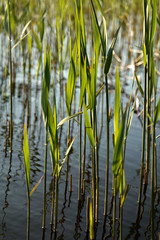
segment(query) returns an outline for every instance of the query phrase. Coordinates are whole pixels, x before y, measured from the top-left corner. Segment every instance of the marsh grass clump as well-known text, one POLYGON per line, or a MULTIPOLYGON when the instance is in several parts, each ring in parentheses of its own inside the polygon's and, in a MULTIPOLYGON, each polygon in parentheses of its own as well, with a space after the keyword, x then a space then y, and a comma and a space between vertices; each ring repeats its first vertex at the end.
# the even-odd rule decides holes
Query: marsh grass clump
MULTIPOLYGON (((42 200, 41 205, 43 209, 41 218, 43 231, 42 238, 48 237, 48 215, 51 214, 50 238, 65 238, 65 228, 74 232, 74 239, 80 238, 83 234, 83 225, 86 226, 86 238, 95 239, 102 235, 102 239, 124 239, 124 235, 128 234, 128 238, 142 237, 145 230, 142 223, 148 214, 145 203, 150 203, 150 218, 148 218, 147 234, 153 239, 157 238, 158 231, 155 226, 160 224, 156 217, 159 210, 159 185, 157 139, 156 134, 159 129, 160 102, 158 88, 159 72, 155 61, 159 61, 159 52, 157 48, 156 30, 159 26, 159 3, 155 0, 144 0, 143 4, 137 1, 103 1, 95 0, 63 1, 23 1, 3 0, 0 4, 0 35, 2 71, 5 70, 5 89, 2 82, 2 101, 5 105, 6 117, 6 125, 5 154, 7 155, 8 138, 11 156, 15 154, 15 146, 17 126, 17 116, 22 102, 22 115, 18 121, 21 125, 27 192, 27 239, 30 239, 30 219, 32 215, 30 208, 31 195, 37 190, 38 200, 42 200), (138 121, 136 116, 143 116, 142 123, 142 141, 134 133, 138 121), (132 32, 132 19, 143 24, 143 36, 141 36, 141 26, 134 26, 132 32), (140 161, 137 151, 132 145, 136 146, 136 141, 139 145, 138 151, 142 148, 140 161), (129 163, 134 153, 136 156, 135 163, 129 163), (137 213, 135 217, 136 198, 138 196, 138 204, 137 213), (136 113, 135 108, 137 100, 141 103, 136 113), (42 193, 38 192, 43 179, 42 193), (9 42, 3 43, 7 33, 9 42), (127 218, 131 212, 135 220, 127 218), (29 145, 28 138, 32 142, 29 155, 29 145), (10 100, 9 113, 7 107, 8 98, 10 100), (133 194, 133 178, 136 186, 133 194), (73 223, 73 216, 77 210, 77 215, 73 223), (22 71, 23 85, 21 81, 21 75, 17 74, 22 71), (138 30, 140 41, 136 40, 138 30), (25 116, 27 112, 27 123, 25 126, 25 116), (70 188, 68 192, 69 175, 70 177, 70 188), (138 173, 131 179, 132 168, 133 174, 138 173), (84 205, 87 209, 84 215, 84 205), (123 32, 130 32, 126 36, 123 32), (136 95, 132 94, 136 88, 136 95), (138 139, 133 143, 131 139, 138 139), (146 192, 150 190, 150 197, 146 192), (27 138, 27 129, 30 134, 27 138), (51 204, 51 213, 48 209, 51 204), (129 224, 132 220, 131 230, 129 224), (133 210, 128 206, 133 205, 133 210), (119 16, 115 15, 118 10, 119 16), (10 126, 7 130, 8 121, 10 126), (134 194, 135 200, 131 199, 134 194), (103 231, 101 228, 103 220, 103 231), (69 227, 73 224, 75 228, 69 227), (33 188, 30 192, 31 184, 33 188), (140 10, 135 7, 139 6, 140 10)), ((11 175, 11 165, 16 166, 11 160, 9 169, 5 194, 5 206, 7 205, 7 196, 11 175)), ((4 118, 1 113, 2 105, 0 112, 2 119, 2 126, 4 118)), ((5 167, 2 163, 2 175, 5 167)), ((17 171, 21 171, 21 165, 17 171)), ((5 207, 3 209, 5 219, 5 207)))

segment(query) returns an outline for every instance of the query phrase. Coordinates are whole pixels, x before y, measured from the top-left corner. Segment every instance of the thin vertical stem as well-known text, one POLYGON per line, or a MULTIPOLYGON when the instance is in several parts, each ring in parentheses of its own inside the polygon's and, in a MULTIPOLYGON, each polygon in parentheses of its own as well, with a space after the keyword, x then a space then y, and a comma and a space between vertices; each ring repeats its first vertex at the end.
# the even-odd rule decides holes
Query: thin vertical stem
POLYGON ((143 131, 142 142, 142 146, 141 163, 141 167, 140 182, 139 195, 138 199, 138 203, 137 220, 138 220, 140 212, 141 201, 142 189, 143 182, 144 168, 144 162, 145 150, 145 146, 146 130, 146 94, 147 90, 146 92, 147 75, 147 66, 145 66, 144 75, 145 76, 144 83, 144 104, 143 121, 143 131))
MULTIPOLYGON (((82 175, 83 183, 85 179, 85 165, 86 151, 86 133, 85 120, 84 122, 84 134, 83 149, 83 162, 82 175)), ((86 93, 85 95, 85 103, 86 101, 86 93)), ((83 195, 85 191, 85 190, 84 188, 83 191, 83 195)))
POLYGON ((55 204, 55 212, 54 227, 54 231, 55 233, 57 229, 57 225, 58 213, 58 172, 56 175, 56 189, 55 204))
POLYGON ((155 146, 155 124, 153 127, 152 145, 152 154, 151 169, 151 239, 154 240, 154 162, 155 146))
POLYGON ((43 223, 42 227, 43 229, 45 228, 46 216, 46 187, 47 171, 47 152, 48 136, 48 126, 46 126, 46 133, 45 148, 45 154, 44 169, 44 186, 43 201, 43 223))
POLYGON ((104 212, 104 216, 105 215, 107 214, 108 200, 108 194, 109 178, 109 104, 108 89, 108 78, 106 74, 106 107, 107 123, 107 157, 106 172, 106 179, 105 194, 104 212))
POLYGON ((52 203, 51 216, 51 229, 53 225, 53 219, 54 211, 54 207, 55 193, 55 176, 53 176, 53 180, 52 193, 52 203))
POLYGON ((9 35, 9 58, 10 74, 10 150, 12 153, 12 60, 11 45, 11 29, 10 14, 10 0, 7 0, 8 10, 8 19, 9 35))
POLYGON ((112 239, 114 240, 115 238, 115 228, 116 214, 116 179, 114 176, 114 190, 113 188, 114 193, 114 197, 113 208, 113 226, 112 239))
MULTIPOLYGON (((79 185, 78 200, 82 199, 81 198, 81 155, 82 141, 82 115, 80 115, 80 137, 79 142, 80 140, 79 145, 79 185)), ((80 110, 81 112, 81 109, 80 110)))
POLYGON ((98 153, 98 149, 97 134, 97 123, 96 114, 95 116, 95 141, 96 139, 95 143, 96 145, 95 149, 96 147, 96 153, 95 151, 96 157, 95 155, 96 159, 96 215, 95 220, 97 224, 98 222, 98 218, 99 202, 99 162, 98 153))
MULTIPOLYGON (((93 195, 92 193, 93 201, 93 226, 94 228, 95 220, 95 208, 96 200, 95 202, 96 198, 96 190, 95 175, 96 170, 95 167, 95 147, 93 147, 92 150, 92 187, 93 195)), ((95 135, 95 110, 96 109, 92 110, 93 127, 94 137, 95 135)))
POLYGON ((30 197, 28 192, 27 203, 27 240, 31 239, 30 238, 30 197))
MULTIPOLYGON (((68 121, 68 133, 67 146, 68 147, 70 143, 70 121, 68 121)), ((66 177, 66 182, 68 182, 68 178, 69 164, 69 154, 67 157, 67 164, 66 177)), ((66 184, 66 186, 67 186, 67 185, 66 184)))

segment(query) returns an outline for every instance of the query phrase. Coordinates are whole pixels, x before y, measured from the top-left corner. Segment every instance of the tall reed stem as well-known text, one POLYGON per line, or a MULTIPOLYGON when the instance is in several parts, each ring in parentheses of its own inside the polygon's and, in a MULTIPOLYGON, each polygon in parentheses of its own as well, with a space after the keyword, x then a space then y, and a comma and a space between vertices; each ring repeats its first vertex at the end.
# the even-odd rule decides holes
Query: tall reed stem
POLYGON ((113 223, 112 238, 114 240, 115 238, 115 226, 116 222, 115 224, 116 218, 116 179, 114 176, 114 187, 113 192, 114 190, 114 195, 113 210, 113 223))
MULTIPOLYGON (((147 118, 147 145, 146 160, 146 172, 145 179, 146 177, 145 181, 146 185, 148 182, 148 178, 149 166, 150 150, 150 121, 148 116, 147 118)), ((150 68, 151 66, 150 59, 151 61, 150 57, 151 53, 150 52, 151 50, 149 46, 148 61, 148 82, 147 97, 147 111, 149 116, 150 114, 150 108, 151 102, 150 93, 151 81, 150 68)))
MULTIPOLYGON (((82 142, 82 115, 80 115, 80 132, 79 147, 79 185, 78 200, 82 199, 81 198, 81 156, 82 142)), ((81 109, 80 110, 81 112, 81 109)))
POLYGON ((11 45, 11 27, 10 12, 10 0, 7 0, 8 10, 8 19, 9 35, 9 59, 10 75, 10 150, 12 153, 12 60, 11 45))
POLYGON ((43 229, 45 228, 46 218, 46 188, 47 172, 47 153, 48 137, 48 126, 46 126, 46 133, 45 148, 45 154, 44 169, 44 186, 43 201, 43 223, 42 227, 43 229))
POLYGON ((144 173, 144 163, 145 149, 145 145, 146 129, 146 91, 147 75, 147 64, 145 67, 144 74, 144 78, 145 76, 144 81, 144 104, 143 121, 143 131, 142 142, 142 146, 141 163, 141 167, 140 182, 139 195, 138 199, 138 203, 137 220, 138 220, 140 212, 141 201, 142 189, 144 173))
POLYGON ((30 238, 30 197, 28 193, 27 195, 27 240, 31 239, 30 238))
POLYGON ((56 193, 55 198, 55 211, 54 226, 54 231, 55 233, 57 229, 57 225, 58 213, 58 172, 56 175, 56 190, 54 191, 56 191, 55 195, 56 193))
POLYGON ((106 84, 106 107, 107 123, 107 157, 106 172, 106 179, 105 194, 104 212, 104 216, 105 215, 107 214, 108 200, 108 194, 109 178, 109 104, 108 89, 108 78, 106 74, 105 78, 106 84))

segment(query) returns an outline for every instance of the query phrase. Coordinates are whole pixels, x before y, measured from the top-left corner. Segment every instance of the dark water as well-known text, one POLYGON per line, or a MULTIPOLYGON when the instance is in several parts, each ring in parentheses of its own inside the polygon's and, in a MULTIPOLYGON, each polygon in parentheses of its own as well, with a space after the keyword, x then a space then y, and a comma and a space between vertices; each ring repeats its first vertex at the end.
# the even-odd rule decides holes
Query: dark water
MULTIPOLYGON (((0 238, 5 240, 16 239, 18 240, 26 238, 27 221, 27 205, 26 186, 23 153, 23 134, 24 124, 28 122, 28 136, 30 152, 31 176, 31 190, 43 175, 45 144, 45 129, 41 109, 41 75, 36 81, 37 58, 38 54, 34 45, 32 56, 30 83, 28 71, 28 60, 25 78, 22 72, 22 59, 19 55, 21 50, 17 48, 13 55, 13 66, 15 81, 13 99, 13 137, 12 156, 10 156, 9 122, 10 116, 9 75, 5 80, 4 73, 5 66, 8 62, 7 39, 2 33, 0 36, 1 46, 0 51, 1 55, 0 78, 0 165, 0 220, 1 224, 0 231, 0 238)), ((80 207, 78 201, 79 150, 79 133, 78 133, 69 158, 69 177, 72 173, 72 193, 70 197, 69 184, 66 191, 66 163, 63 167, 59 182, 57 239, 86 239, 86 210, 87 196, 91 196, 91 150, 87 137, 86 160, 85 176, 86 182, 86 189, 84 198, 80 207)), ((127 141, 125 164, 125 170, 126 184, 129 184, 129 191, 124 205, 123 220, 123 239, 150 239, 150 207, 151 197, 150 180, 149 180, 145 196, 142 197, 144 201, 142 218, 138 225, 136 225, 138 192, 139 194, 140 168, 142 141, 142 124, 136 113, 133 114, 133 119, 127 141)), ((97 229, 97 239, 102 239, 103 232, 104 234, 104 239, 111 239, 112 221, 112 210, 107 219, 104 232, 103 225, 104 198, 105 192, 106 158, 106 118, 105 91, 103 91, 103 96, 99 95, 97 102, 98 108, 97 112, 98 120, 98 134, 102 129, 102 135, 100 140, 99 155, 99 173, 100 177, 99 190, 99 219, 97 229), (103 121, 101 125, 101 111, 103 111, 103 121), (104 103, 103 110, 101 110, 102 97, 104 103)), ((123 105, 129 101, 133 76, 132 68, 127 71, 125 67, 133 63, 138 54, 129 51, 129 45, 135 50, 137 45, 140 46, 140 38, 131 41, 131 37, 128 32, 122 43, 124 28, 120 33, 119 39, 117 43, 116 54, 121 54, 123 63, 121 62, 120 67, 123 105)), ((43 180, 31 197, 31 217, 30 221, 31 225, 30 234, 31 239, 38 240, 42 238, 43 191, 43 180)), ((47 183, 47 209, 45 239, 50 239, 51 235, 50 221, 52 200, 52 170, 50 161, 49 146, 48 148, 47 183)), ((56 82, 56 90, 58 121, 66 116, 64 88, 68 73, 69 59, 63 72, 63 96, 60 92, 59 83, 56 82)), ((160 231, 160 208, 158 192, 155 201, 155 239, 158 239, 158 234, 160 231)), ((110 107, 114 108, 114 85, 116 60, 114 59, 113 64, 109 78, 109 82, 112 87, 109 95, 110 107)), ((68 126, 66 122, 62 129, 60 147, 60 159, 63 159, 66 149, 68 126)), ((112 190, 112 155, 113 151, 112 144, 110 144, 110 169, 109 192, 109 209, 111 208, 112 190)), ((160 142, 157 138, 157 171, 159 174, 160 142)), ((78 108, 79 92, 79 87, 76 87, 76 96, 74 101, 76 112, 78 108)), ((72 137, 76 132, 78 128, 77 123, 72 121, 71 126, 72 137)), ((52 80, 58 78, 58 74, 52 66, 52 80)), ((110 124, 110 140, 114 130, 112 117, 110 124)), ((141 64, 137 69, 143 80, 143 68, 141 64)), ((50 94, 50 102, 52 102, 53 91, 51 87, 50 94)), ((156 131, 158 136, 160 130, 160 126, 158 122, 156 131)), ((100 84, 100 74, 101 70, 99 68, 98 77, 98 84, 100 84)), ((118 240, 118 234, 119 224, 117 220, 116 227, 118 240)), ((117 197, 117 217, 118 219, 118 199, 117 197)), ((158 187, 160 180, 160 176, 158 176, 158 187)), ((140 111, 144 107, 140 104, 140 111)), ((130 27, 132 31, 133 26, 131 23, 130 27)))

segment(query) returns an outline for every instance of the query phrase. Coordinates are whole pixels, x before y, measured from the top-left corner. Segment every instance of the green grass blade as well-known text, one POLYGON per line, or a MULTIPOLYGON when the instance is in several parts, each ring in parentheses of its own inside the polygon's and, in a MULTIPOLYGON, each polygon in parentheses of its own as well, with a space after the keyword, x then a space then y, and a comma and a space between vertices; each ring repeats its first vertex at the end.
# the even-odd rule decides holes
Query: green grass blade
POLYGON ((30 187, 30 167, 29 152, 29 148, 27 134, 27 128, 25 123, 24 136, 23 147, 24 159, 25 167, 26 177, 27 187, 28 195, 29 197, 30 187))
POLYGON ((71 120, 72 119, 73 119, 78 116, 84 113, 83 112, 82 110, 81 112, 79 112, 77 113, 66 117, 59 122, 57 126, 57 129, 61 126, 66 122, 71 120))
POLYGON ((144 42, 143 47, 143 61, 144 67, 145 67, 147 63, 146 50, 146 46, 144 42))
POLYGON ((42 54, 40 54, 38 62, 38 65, 36 74, 36 78, 38 78, 40 68, 42 61, 42 54))
POLYGON ((121 93, 120 80, 118 66, 116 69, 116 73, 115 88, 115 97, 114 112, 114 132, 115 140, 114 138, 115 145, 117 140, 119 128, 119 119, 120 105, 120 101, 121 95, 120 97, 121 93))
POLYGON ((90 208, 89 213, 90 213, 89 216, 90 230, 90 240, 94 240, 94 229, 93 225, 94 227, 93 222, 93 208, 92 204, 93 205, 91 200, 90 205, 90 206, 89 210, 90 208))
POLYGON ((45 124, 46 126, 47 122, 48 108, 49 87, 50 89, 50 79, 51 63, 51 49, 49 50, 48 55, 45 47, 44 62, 44 74, 42 87, 41 100, 41 104, 43 116, 45 124))
POLYGON ((40 53, 42 50, 42 45, 40 39, 39 40, 38 36, 34 30, 32 29, 33 34, 37 47, 40 53))
POLYGON ((156 0, 152 0, 152 17, 151 28, 150 41, 150 45, 153 41, 156 29, 156 25, 157 15, 157 5, 156 0))
POLYGON ((112 60, 113 51, 115 46, 118 34, 120 27, 119 27, 116 32, 112 41, 110 47, 108 51, 107 57, 105 62, 104 73, 106 75, 108 75, 110 68, 112 60))
POLYGON ((160 97, 156 108, 156 109, 154 117, 154 124, 155 126, 157 122, 160 114, 160 97))
POLYGON ((100 11, 103 17, 104 15, 104 14, 101 6, 99 0, 95 0, 96 4, 97 4, 98 8, 100 11))
POLYGON ((121 123, 119 129, 119 130, 117 138, 117 142, 115 144, 114 148, 113 157, 112 170, 115 177, 119 174, 119 170, 121 165, 121 159, 122 151, 124 136, 125 126, 126 118, 126 114, 127 110, 125 110, 124 114, 123 114, 121 123))
POLYGON ((88 115, 87 110, 85 103, 84 104, 84 111, 85 121, 85 125, 88 137, 90 141, 91 146, 94 147, 95 146, 95 142, 94 138, 93 129, 92 129, 90 120, 88 115))
POLYGON ((74 137, 67 150, 65 154, 65 156, 60 165, 59 169, 59 173, 60 173, 63 166, 67 158, 67 157, 69 154, 73 144, 76 138, 78 131, 77 131, 74 137))
POLYGON ((81 84, 80 88, 81 86, 80 92, 80 96, 79 105, 80 109, 82 108, 83 98, 85 93, 87 82, 87 71, 86 60, 86 56, 85 58, 84 65, 81 64, 81 69, 82 79, 81 84))
POLYGON ((67 80, 66 97, 66 101, 68 110, 67 112, 69 116, 71 114, 71 110, 70 107, 72 103, 73 98, 75 90, 76 78, 76 64, 77 52, 77 48, 76 41, 73 49, 71 61, 69 69, 68 80, 67 80))
POLYGON ((136 73, 135 74, 136 80, 138 88, 142 96, 143 98, 144 96, 144 92, 140 82, 136 73))
POLYGON ((129 189, 129 185, 127 183, 126 189, 123 195, 121 202, 121 207, 123 207, 123 205, 127 196, 129 189))

